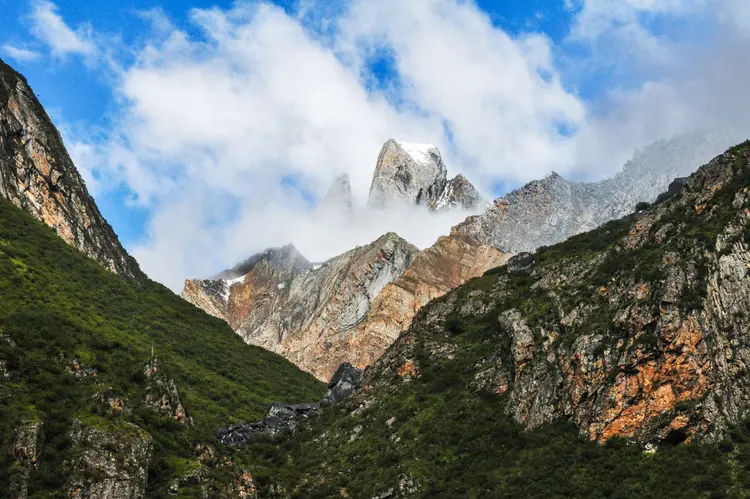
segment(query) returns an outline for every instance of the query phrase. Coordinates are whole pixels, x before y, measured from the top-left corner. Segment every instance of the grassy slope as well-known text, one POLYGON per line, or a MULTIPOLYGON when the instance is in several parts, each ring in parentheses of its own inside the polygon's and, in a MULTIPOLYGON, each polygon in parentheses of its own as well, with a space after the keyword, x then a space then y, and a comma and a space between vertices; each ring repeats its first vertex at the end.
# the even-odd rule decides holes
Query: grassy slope
POLYGON ((217 427, 234 421, 259 420, 271 402, 315 400, 325 391, 323 385, 278 355, 244 344, 227 325, 190 305, 159 284, 149 282, 141 288, 105 270, 60 240, 53 231, 5 201, 0 199, 0 333, 15 343, 0 339, 0 359, 7 361, 10 377, 0 381, 0 497, 8 468, 13 429, 22 420, 43 419, 47 427, 41 470, 35 476, 31 493, 60 487, 60 467, 69 447, 64 434, 72 418, 80 418, 92 424, 121 425, 92 395, 98 393, 122 397, 130 411, 122 417, 140 425, 155 437, 155 458, 151 475, 151 488, 160 488, 182 460, 190 457, 195 441, 212 441, 217 427), (158 417, 141 407, 144 391, 144 367, 153 350, 161 360, 167 374, 176 380, 182 401, 195 421, 195 428, 185 431, 175 423, 158 417), (74 358, 97 371, 96 378, 78 380, 64 371, 74 358))

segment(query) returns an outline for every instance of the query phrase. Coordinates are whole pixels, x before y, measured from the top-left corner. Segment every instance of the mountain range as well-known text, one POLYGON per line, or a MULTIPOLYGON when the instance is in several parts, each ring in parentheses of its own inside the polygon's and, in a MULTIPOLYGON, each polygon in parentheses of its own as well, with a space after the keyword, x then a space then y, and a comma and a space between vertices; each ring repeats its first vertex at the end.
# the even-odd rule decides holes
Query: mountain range
MULTIPOLYGON (((142 273, 97 209, 56 130, 23 77, 0 60, 0 440, 0 496, 135 499, 147 497, 363 497, 749 497, 750 488, 750 141, 712 157, 725 138, 720 134, 700 134, 658 143, 637 154, 615 178, 594 183, 571 182, 553 174, 487 204, 461 175, 450 181, 437 149, 389 140, 378 158, 367 209, 384 211, 395 204, 432 212, 470 208, 477 212, 422 251, 392 232, 322 263, 310 262, 291 245, 266 250, 207 280, 187 280, 182 299, 142 273)), ((318 210, 352 210, 349 179, 339 176, 318 210)))
MULTIPOLYGON (((488 204, 461 174, 448 181, 447 169, 437 148, 429 144, 413 144, 387 140, 377 159, 367 204, 371 211, 396 206, 433 211, 460 209, 476 212, 422 252, 394 233, 387 240, 400 250, 384 247, 382 238, 363 248, 357 248, 318 265, 307 262, 297 251, 272 249, 248 259, 259 264, 257 269, 244 263, 207 280, 186 280, 182 297, 218 318, 224 319, 245 341, 279 353, 326 382, 343 361, 361 367, 372 364, 398 336, 408 328, 419 309, 433 299, 507 261, 514 254, 553 244, 631 213, 639 202, 650 202, 667 189, 673 179, 686 176, 727 142, 725 134, 695 134, 657 143, 636 154, 614 178, 591 183, 567 181, 555 173, 528 184, 488 204)), ((344 175, 335 180, 318 209, 351 213, 353 204, 349 179, 344 175)))

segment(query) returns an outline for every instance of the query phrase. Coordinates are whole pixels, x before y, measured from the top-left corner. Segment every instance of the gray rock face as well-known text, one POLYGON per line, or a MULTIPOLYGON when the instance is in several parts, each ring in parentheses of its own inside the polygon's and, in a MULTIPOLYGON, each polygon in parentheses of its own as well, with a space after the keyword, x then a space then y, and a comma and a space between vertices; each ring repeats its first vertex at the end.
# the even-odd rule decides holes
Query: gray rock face
POLYGON ((508 273, 519 273, 530 270, 534 264, 534 259, 531 253, 523 252, 525 253, 520 253, 514 256, 509 259, 507 265, 507 269, 508 273))
POLYGON ((26 499, 28 496, 28 483, 31 473, 37 470, 39 466, 39 455, 41 450, 43 438, 43 423, 38 421, 32 421, 21 424, 16 430, 11 451, 11 455, 14 462, 14 472, 11 476, 11 487, 12 499, 26 499))
POLYGON ((0 60, 0 195, 54 229, 67 242, 112 271, 137 280, 146 279, 135 260, 127 254, 113 231, 101 214, 87 190, 85 183, 77 171, 65 148, 61 137, 23 77, 0 60))
POLYGON ((344 400, 360 389, 362 388, 362 380, 363 370, 357 368, 348 363, 342 363, 334 374, 329 382, 327 395, 320 400, 320 405, 324 407, 335 404, 344 400))
POLYGON ((375 208, 404 205, 422 205, 432 210, 437 210, 460 206, 468 210, 480 208, 484 202, 474 187, 461 174, 448 182, 447 177, 447 170, 438 149, 430 144, 413 144, 400 142, 390 139, 384 145, 380 152, 370 189, 368 207, 375 208))
POLYGON ((233 446, 242 445, 248 442, 256 435, 261 434, 276 435, 286 431, 293 431, 299 422, 319 416, 321 412, 320 405, 315 403, 287 404, 274 403, 269 409, 268 414, 258 423, 238 423, 225 428, 220 428, 217 432, 217 437, 223 444, 233 446))
POLYGON ((440 211, 453 208, 458 207, 466 211, 474 211, 485 206, 489 206, 476 189, 463 175, 459 174, 448 182, 445 188, 437 200, 432 207, 435 211, 440 211))
POLYGON ((327 193, 320 205, 319 210, 323 212, 327 212, 332 211, 342 213, 349 213, 352 209, 352 197, 351 184, 348 175, 344 174, 336 178, 327 193))
POLYGON ((391 138, 384 145, 380 152, 370 189, 368 206, 376 208, 397 204, 409 205, 414 204, 423 204, 428 206, 437 200, 445 188, 446 184, 447 170, 437 148, 430 144, 416 144, 398 143, 391 138))
POLYGON ((151 437, 143 429, 124 421, 119 428, 109 428, 89 427, 76 420, 70 431, 73 458, 67 463, 69 470, 67 487, 69 496, 84 499, 140 499, 144 497, 148 474, 148 469, 153 450, 151 437))
POLYGON ((673 180, 669 185, 667 191, 662 193, 658 196, 654 202, 654 204, 659 204, 679 194, 682 190, 688 183, 688 177, 681 177, 673 180))
POLYGON ((248 343, 258 345, 285 356, 300 367, 327 381, 343 361, 358 363, 359 359, 350 357, 349 353, 359 340, 356 327, 366 316, 373 300, 386 285, 400 276, 419 253, 418 249, 394 233, 388 233, 369 245, 359 247, 320 264, 311 264, 291 246, 265 252, 211 279, 186 281, 182 297, 225 321, 248 343))
POLYGON ((470 217, 454 228, 454 232, 477 237, 482 243, 491 245, 505 252, 515 253, 533 251, 539 247, 563 241, 573 235, 593 229, 608 221, 619 218, 633 212, 638 201, 652 202, 678 177, 684 177, 731 145, 732 139, 722 134, 694 134, 656 143, 636 154, 614 178, 592 183, 586 183, 569 181, 554 173, 541 180, 532 182, 494 201, 494 205, 481 215, 470 217))
POLYGON ((293 432, 299 423, 319 416, 324 408, 344 401, 362 388, 362 381, 363 371, 347 363, 343 363, 337 369, 328 386, 328 393, 317 403, 284 404, 276 403, 272 404, 267 414, 259 423, 238 423, 225 428, 220 428, 217 432, 217 438, 226 445, 236 446, 246 444, 256 435, 260 434, 277 435, 283 432, 293 432))

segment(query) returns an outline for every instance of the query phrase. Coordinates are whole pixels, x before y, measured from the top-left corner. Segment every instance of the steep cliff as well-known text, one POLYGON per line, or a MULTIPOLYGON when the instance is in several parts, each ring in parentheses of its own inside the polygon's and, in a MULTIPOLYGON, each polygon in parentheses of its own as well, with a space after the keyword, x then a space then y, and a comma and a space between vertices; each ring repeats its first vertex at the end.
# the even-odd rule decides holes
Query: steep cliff
POLYGON ((84 182, 66 151, 61 137, 24 78, 0 59, 0 195, 54 229, 68 243, 114 272, 138 280, 145 278, 136 261, 124 250, 112 229, 102 216, 87 190, 84 182))
POLYGON ((383 289, 374 300, 365 320, 358 327, 359 344, 355 348, 356 356, 364 366, 374 363, 391 343, 404 331, 408 328, 417 312, 430 301, 443 295, 473 278, 480 276, 489 270, 504 264, 511 256, 488 246, 479 244, 474 238, 457 234, 440 237, 434 245, 420 253, 402 275, 383 289))
MULTIPOLYGON (((393 233, 388 233, 369 245, 359 247, 320 264, 311 264, 291 246, 269 250, 212 279, 202 281, 192 280, 186 281, 182 297, 225 321, 247 342, 280 353, 302 368, 327 381, 339 365, 345 361, 360 365, 371 359, 373 354, 356 344, 362 340, 357 333, 359 324, 366 316, 374 299, 386 285, 399 277, 413 261, 419 250, 393 233)), ((377 346, 380 353, 387 345, 377 346)))

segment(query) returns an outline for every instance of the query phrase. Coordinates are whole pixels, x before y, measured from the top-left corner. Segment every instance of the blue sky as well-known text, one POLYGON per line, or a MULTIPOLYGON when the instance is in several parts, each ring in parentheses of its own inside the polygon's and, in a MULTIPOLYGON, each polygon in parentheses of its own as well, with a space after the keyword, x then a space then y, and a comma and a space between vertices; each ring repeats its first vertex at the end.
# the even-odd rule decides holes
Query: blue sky
MULTIPOLYGON (((327 257, 390 228, 374 222, 371 230, 332 230, 323 237, 305 230, 308 214, 336 174, 349 173, 357 200, 363 202, 380 143, 390 138, 438 144, 452 173, 464 172, 490 198, 554 170, 573 179, 596 179, 614 174, 637 147, 712 123, 740 119, 734 63, 715 56, 743 52, 750 11, 738 0, 638 0, 476 0, 352 1, 290 0, 276 2, 162 1, 98 2, 23 0, 4 4, 0 56, 25 75, 58 126, 101 209, 128 248, 152 276, 176 288, 184 277, 211 273, 269 245, 293 241, 312 258, 327 257)), ((429 228, 392 227, 423 247, 457 220, 444 220, 429 228)))

